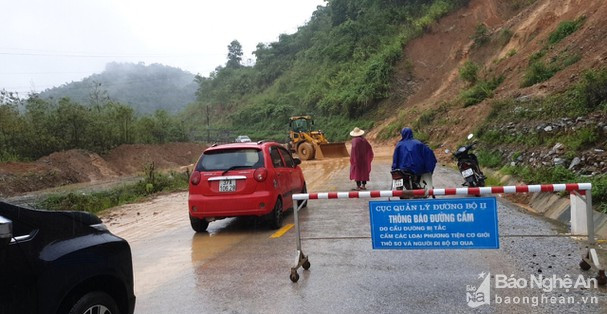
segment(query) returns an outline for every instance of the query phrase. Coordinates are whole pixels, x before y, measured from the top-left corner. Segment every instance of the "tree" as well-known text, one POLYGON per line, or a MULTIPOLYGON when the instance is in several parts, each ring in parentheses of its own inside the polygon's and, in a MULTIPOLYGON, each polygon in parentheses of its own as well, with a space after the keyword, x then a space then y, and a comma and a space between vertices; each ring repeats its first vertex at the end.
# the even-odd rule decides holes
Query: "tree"
POLYGON ((102 89, 102 83, 93 80, 89 94, 89 99, 91 107, 95 108, 99 113, 102 106, 109 103, 110 99, 107 90, 102 89))
POLYGON ((132 125, 135 119, 134 110, 130 107, 119 103, 113 105, 114 112, 113 113, 115 120, 119 123, 120 135, 120 143, 132 143, 132 125))
POLYGON ((236 68, 241 67, 241 62, 243 53, 241 44, 236 40, 233 40, 228 46, 228 60, 226 66, 228 68, 236 68))
POLYGON ((90 117, 89 110, 83 106, 72 101, 68 98, 63 98, 59 100, 58 106, 54 109, 56 125, 60 125, 62 127, 56 129, 56 136, 61 145, 60 148, 65 149, 80 148, 87 144, 83 139, 87 133, 87 129, 90 124, 89 115, 90 117))

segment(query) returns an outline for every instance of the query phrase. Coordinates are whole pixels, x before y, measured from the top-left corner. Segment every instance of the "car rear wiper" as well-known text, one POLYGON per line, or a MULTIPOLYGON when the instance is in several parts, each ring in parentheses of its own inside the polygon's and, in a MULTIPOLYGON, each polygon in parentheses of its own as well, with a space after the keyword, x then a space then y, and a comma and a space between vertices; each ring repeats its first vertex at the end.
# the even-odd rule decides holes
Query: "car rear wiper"
POLYGON ((237 169, 240 168, 252 168, 252 166, 242 165, 236 165, 238 166, 233 166, 225 170, 222 174, 223 175, 224 175, 231 170, 237 169))

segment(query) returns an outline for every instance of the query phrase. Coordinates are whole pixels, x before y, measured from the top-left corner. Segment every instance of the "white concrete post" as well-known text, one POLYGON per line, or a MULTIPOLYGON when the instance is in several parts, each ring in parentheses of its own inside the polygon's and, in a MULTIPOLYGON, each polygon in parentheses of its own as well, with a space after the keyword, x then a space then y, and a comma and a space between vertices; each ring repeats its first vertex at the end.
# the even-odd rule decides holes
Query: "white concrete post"
MULTIPOLYGON (((570 194, 571 232, 574 235, 588 235, 588 231, 587 206, 584 196, 579 194, 578 191, 572 191, 570 194)), ((589 193, 589 190, 584 192, 589 193)))

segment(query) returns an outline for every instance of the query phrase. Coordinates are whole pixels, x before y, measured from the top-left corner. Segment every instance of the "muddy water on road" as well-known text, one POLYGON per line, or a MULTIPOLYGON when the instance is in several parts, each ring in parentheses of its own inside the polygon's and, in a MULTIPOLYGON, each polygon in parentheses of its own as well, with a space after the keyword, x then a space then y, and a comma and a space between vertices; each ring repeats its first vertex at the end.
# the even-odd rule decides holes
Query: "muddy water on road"
MULTIPOLYGON (((181 293, 182 288, 195 285, 195 271, 206 263, 238 247, 244 241, 255 239, 266 241, 273 231, 267 229, 263 223, 248 219, 225 219, 209 224, 208 233, 196 234, 190 228, 187 210, 187 191, 157 197, 148 202, 121 206, 102 214, 101 218, 112 232, 126 239, 132 247, 133 263, 135 275, 135 292, 138 298, 137 313, 162 313, 152 307, 148 307, 153 296, 160 294, 165 298, 170 299, 172 295, 181 293), (168 289, 177 279, 184 287, 168 289)), ((309 191, 335 190, 337 186, 324 184, 328 182, 334 182, 333 177, 344 173, 349 164, 349 157, 303 162, 302 167, 309 191)), ((289 214, 287 224, 293 218, 289 214)))

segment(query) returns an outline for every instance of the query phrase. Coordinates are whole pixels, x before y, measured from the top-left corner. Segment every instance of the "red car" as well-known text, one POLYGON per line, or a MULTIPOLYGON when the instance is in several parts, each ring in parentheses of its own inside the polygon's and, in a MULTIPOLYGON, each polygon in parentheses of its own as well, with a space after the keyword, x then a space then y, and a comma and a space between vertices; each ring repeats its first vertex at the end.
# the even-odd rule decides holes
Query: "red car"
POLYGON ((271 227, 276 230, 282 226, 282 221, 285 211, 293 207, 292 194, 306 192, 306 185, 302 171, 299 166, 301 162, 298 158, 293 158, 289 151, 276 142, 261 142, 237 143, 214 146, 206 149, 200 157, 190 178, 188 203, 191 226, 197 232, 206 231, 209 222, 227 217, 246 216, 254 216, 267 218, 271 227))

